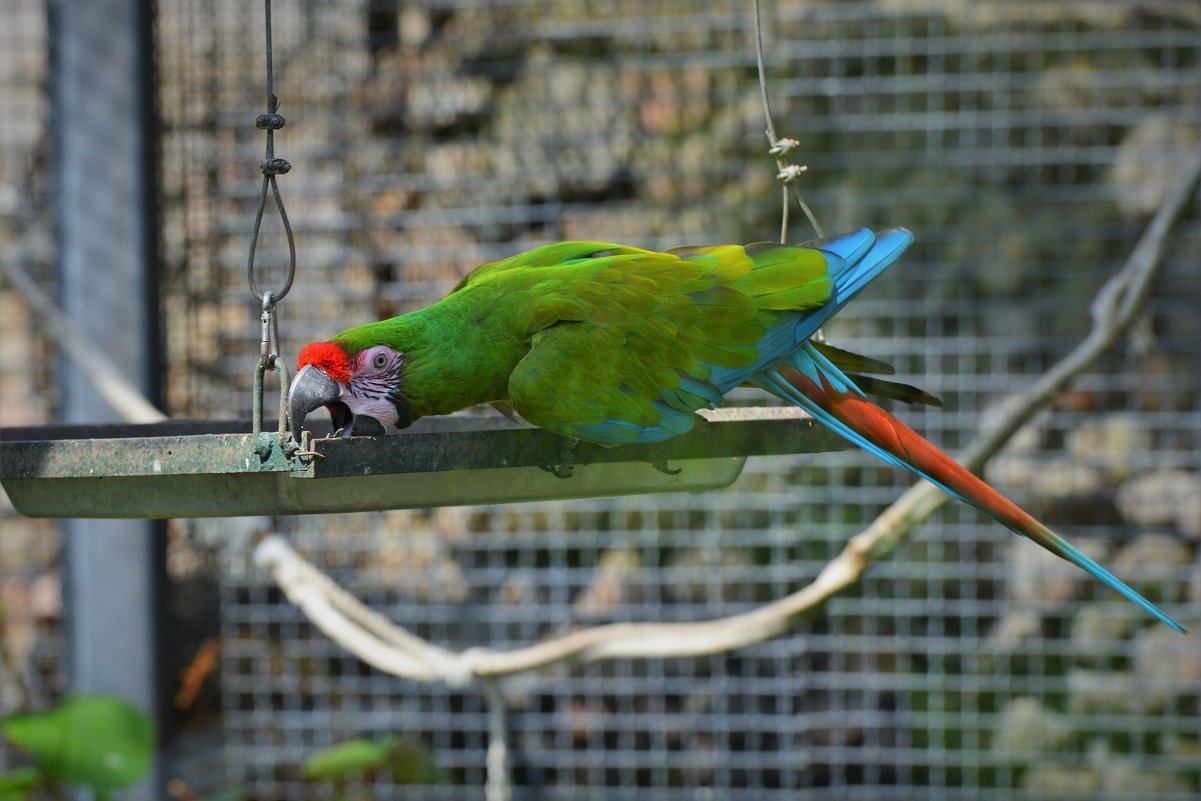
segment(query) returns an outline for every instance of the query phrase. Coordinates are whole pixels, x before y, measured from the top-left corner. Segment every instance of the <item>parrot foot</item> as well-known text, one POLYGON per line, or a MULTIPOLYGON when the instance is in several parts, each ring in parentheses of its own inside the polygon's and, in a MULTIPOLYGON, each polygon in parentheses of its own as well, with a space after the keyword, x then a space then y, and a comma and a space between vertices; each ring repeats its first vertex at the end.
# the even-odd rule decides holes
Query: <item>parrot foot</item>
POLYGON ((675 468, 673 469, 668 467, 666 459, 661 458, 651 462, 651 466, 656 470, 666 475, 673 476, 680 474, 682 472, 682 468, 675 468))
MULTIPOLYGON (((317 458, 324 459, 325 455, 316 451, 312 448, 310 443, 310 448, 298 448, 292 455, 297 457, 308 458, 317 458)), ((321 442, 334 440, 341 436, 344 429, 340 428, 314 441, 321 442)), ((309 433, 304 431, 304 437, 307 439, 309 433)))
POLYGON ((540 469, 550 473, 560 479, 567 479, 573 477, 576 449, 580 440, 571 436, 565 440, 560 452, 560 463, 556 465, 539 465, 540 469))
POLYGON ((285 448, 285 455, 300 458, 317 458, 324 459, 325 455, 313 449, 312 444, 311 435, 307 432, 302 432, 298 443, 293 439, 285 448))

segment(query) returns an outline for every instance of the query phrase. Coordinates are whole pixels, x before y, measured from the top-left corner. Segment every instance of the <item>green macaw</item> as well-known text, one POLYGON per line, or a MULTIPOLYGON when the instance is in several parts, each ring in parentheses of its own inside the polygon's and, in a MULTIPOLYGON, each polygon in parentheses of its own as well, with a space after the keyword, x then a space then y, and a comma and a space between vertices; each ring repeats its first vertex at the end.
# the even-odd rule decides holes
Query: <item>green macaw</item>
POLYGON ((1150 602, 866 397, 866 392, 912 402, 938 402, 914 387, 864 375, 889 371, 887 365, 812 340, 814 333, 898 257, 914 240, 909 230, 859 231, 798 246, 769 243, 676 248, 663 253, 598 242, 563 242, 476 267, 445 298, 424 310, 350 329, 302 348, 288 403, 292 432, 298 437, 306 415, 322 405, 329 409, 334 427, 346 434, 382 433, 384 424, 403 428, 422 416, 444 414, 484 402, 507 402, 529 422, 568 438, 606 445, 657 442, 691 430, 699 408, 718 406, 733 388, 750 383, 798 406, 846 438, 892 464, 906 468, 1084 570, 1180 632, 1185 630, 1150 602))

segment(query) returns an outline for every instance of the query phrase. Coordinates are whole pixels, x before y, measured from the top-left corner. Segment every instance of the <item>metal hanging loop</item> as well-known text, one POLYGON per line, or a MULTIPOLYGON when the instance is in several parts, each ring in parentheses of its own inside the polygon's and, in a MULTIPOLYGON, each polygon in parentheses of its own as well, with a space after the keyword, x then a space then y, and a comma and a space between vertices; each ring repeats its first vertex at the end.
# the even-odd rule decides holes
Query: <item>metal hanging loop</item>
POLYGON ((273 90, 273 62, 271 10, 271 0, 264 0, 265 16, 266 69, 267 87, 267 113, 257 115, 254 122, 255 127, 266 131, 266 142, 265 157, 260 166, 263 177, 249 251, 247 270, 248 282, 255 297, 261 300, 265 297, 256 280, 254 266, 256 249, 269 188, 272 194, 285 231, 289 250, 288 270, 286 280, 282 288, 273 292, 275 302, 282 300, 289 292, 294 279, 296 264, 296 251, 293 233, 277 183, 277 176, 287 174, 292 167, 287 160, 274 156, 274 133, 286 124, 284 117, 278 113, 279 101, 273 90))

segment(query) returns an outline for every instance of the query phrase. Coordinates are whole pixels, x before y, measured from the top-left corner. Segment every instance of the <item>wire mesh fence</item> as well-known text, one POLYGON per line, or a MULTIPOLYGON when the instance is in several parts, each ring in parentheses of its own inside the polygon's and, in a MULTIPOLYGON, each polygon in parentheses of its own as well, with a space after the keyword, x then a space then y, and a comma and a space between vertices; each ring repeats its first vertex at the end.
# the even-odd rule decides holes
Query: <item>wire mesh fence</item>
MULTIPOLYGON (((1101 588, 966 508, 950 507, 921 528, 914 541, 793 635, 720 657, 566 667, 504 684, 517 798, 1071 798, 1192 799, 1201 789, 1201 647, 1145 620, 1101 588)), ((276 3, 276 86, 287 122, 276 148, 295 168, 280 180, 301 250, 297 284, 281 307, 285 354, 349 325, 418 308, 442 295, 473 265, 556 239, 589 238, 656 247, 772 238, 778 230, 778 190, 763 139, 749 2, 310 0, 276 3)), ((905 420, 950 449, 990 422, 1003 395, 1029 384, 1086 331, 1093 293, 1121 264, 1201 130, 1201 11, 1174 2, 767 3, 766 34, 777 129, 800 140, 807 198, 828 230, 905 225, 919 237, 899 267, 844 312, 828 332, 835 343, 893 361, 901 377, 943 397, 943 410, 901 409, 905 420)), ((524 645, 582 626, 618 620, 695 620, 752 608, 803 585, 910 481, 860 453, 754 459, 734 488, 716 493, 329 516, 279 521, 300 550, 377 609, 448 647, 524 645)), ((988 468, 991 480, 1184 621, 1201 625, 1201 476, 1199 218, 1196 203, 1178 233, 1145 323, 988 468)), ((401 734, 424 747, 416 767, 365 779, 374 798, 459 798, 483 784, 487 719, 478 693, 404 682, 375 673, 318 635, 248 561, 245 532, 261 522, 194 522, 175 530, 171 559, 180 619, 220 614, 223 769, 205 777, 214 785, 243 783, 251 799, 329 798, 337 788, 302 776, 301 763, 318 749, 353 738, 401 734)), ((245 416, 257 350, 257 309, 245 284, 246 247, 258 189, 263 104, 261 11, 234 0, 160 0, 158 14, 166 397, 172 416, 245 416)), ((1 123, 0 205, 13 192, 8 155, 37 153, 7 115, 1 123)), ((269 222, 258 253, 267 273, 286 262, 282 236, 269 222)), ((18 33, 0 59, 45 45, 18 33)), ((5 352, 26 333, 5 316, 5 352)))
MULTIPOLYGON (((724 657, 566 668, 506 685, 518 797, 575 798, 807 797, 964 797, 1189 797, 1198 791, 1198 646, 1134 617, 1122 604, 967 509, 947 509, 902 552, 797 634, 724 657)), ((301 240, 300 280, 284 311, 288 345, 433 301, 472 265, 557 238, 597 238, 655 246, 768 238, 776 229, 775 187, 764 151, 746 3, 309 3, 281 15, 279 92, 288 121, 279 150, 297 166, 283 183, 301 240)), ((1087 300, 1122 261, 1201 123, 1197 20, 1180 5, 973 4, 954 13, 925 3, 783 6, 768 16, 769 56, 781 132, 798 137, 813 172, 808 199, 830 229, 905 223, 919 234, 903 265, 831 326, 836 341, 894 360, 902 374, 944 396, 945 410, 905 416, 951 448, 984 424, 1001 396, 1030 382, 1087 328, 1087 300)), ((693 620, 752 607, 802 585, 909 481, 860 454, 761 459, 726 493, 302 519, 283 524, 303 551, 380 610, 444 645, 525 644, 579 626, 615 620, 693 620)), ((1196 491, 1198 239, 1195 208, 1141 334, 1086 378, 990 471, 999 484, 1188 619, 1198 594, 1196 491)), ((476 693, 403 683, 374 673, 315 634, 235 549, 225 549, 222 569, 223 689, 227 766, 262 798, 320 798, 328 788, 301 778, 298 765, 315 750, 349 738, 399 732, 426 744, 440 782, 417 790, 376 778, 373 797, 454 797, 483 783, 486 716, 476 693)), ((192 89, 177 96, 196 124, 172 126, 164 160, 188 174, 167 212, 192 248, 176 251, 172 366, 178 411, 242 409, 254 341, 240 274, 260 136, 245 124, 259 108, 259 21, 232 3, 164 4, 164 70, 181 69, 192 89)))

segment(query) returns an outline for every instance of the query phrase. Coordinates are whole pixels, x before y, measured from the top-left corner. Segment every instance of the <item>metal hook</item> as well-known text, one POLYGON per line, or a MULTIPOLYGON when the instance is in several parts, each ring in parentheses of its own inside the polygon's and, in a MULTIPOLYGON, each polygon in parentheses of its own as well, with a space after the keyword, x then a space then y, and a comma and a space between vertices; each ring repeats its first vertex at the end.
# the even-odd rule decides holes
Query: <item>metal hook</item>
POLYGON ((279 339, 278 330, 278 318, 275 312, 275 299, 271 291, 263 293, 261 308, 260 360, 256 368, 254 386, 252 430, 256 436, 262 432, 264 382, 264 374, 269 369, 274 370, 280 377, 280 393, 278 427, 279 443, 283 448, 287 433, 287 398, 290 382, 290 373, 284 361, 279 357, 278 348, 279 339))
POLYGON ((269 290, 263 293, 261 300, 261 325, 260 356, 262 360, 267 360, 276 355, 271 346, 271 331, 275 302, 272 292, 269 290))

